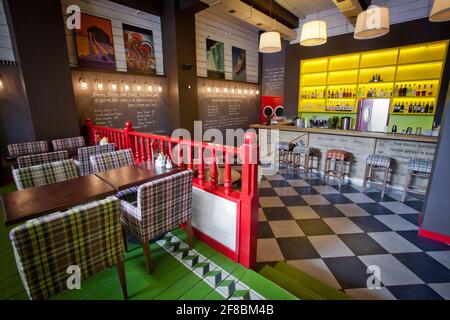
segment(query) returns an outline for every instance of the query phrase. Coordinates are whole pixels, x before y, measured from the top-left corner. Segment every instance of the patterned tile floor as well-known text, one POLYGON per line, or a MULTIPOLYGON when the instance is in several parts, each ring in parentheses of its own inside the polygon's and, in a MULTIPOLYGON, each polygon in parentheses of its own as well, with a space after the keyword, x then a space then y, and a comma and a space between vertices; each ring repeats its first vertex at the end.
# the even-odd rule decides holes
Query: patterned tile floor
POLYGON ((450 246, 418 236, 418 217, 424 201, 418 196, 408 196, 404 204, 400 202, 401 193, 396 190, 388 190, 383 200, 377 188, 371 188, 364 195, 359 187, 347 184, 339 189, 334 183, 327 184, 317 177, 304 180, 299 176, 280 171, 279 174, 263 176, 260 186, 259 232, 257 262, 258 270, 266 264, 273 265, 278 261, 284 261, 347 293, 357 299, 450 299, 450 246), (368 289, 366 284, 368 279, 367 266, 378 265, 381 272, 381 289, 368 289))

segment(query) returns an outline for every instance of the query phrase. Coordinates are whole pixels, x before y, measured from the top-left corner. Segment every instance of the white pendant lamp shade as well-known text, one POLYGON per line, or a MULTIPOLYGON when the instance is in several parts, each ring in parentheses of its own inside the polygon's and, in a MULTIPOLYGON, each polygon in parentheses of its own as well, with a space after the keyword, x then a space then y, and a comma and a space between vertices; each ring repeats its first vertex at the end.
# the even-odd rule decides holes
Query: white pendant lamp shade
POLYGON ((264 53, 275 53, 281 51, 281 37, 279 32, 273 31, 268 31, 270 32, 265 32, 261 34, 260 39, 259 48, 259 52, 264 53))
POLYGON ((321 20, 314 20, 305 23, 302 27, 300 39, 300 45, 305 46, 316 46, 324 44, 327 42, 327 29, 326 22, 321 20))
POLYGON ((354 34, 354 38, 362 40, 367 39, 371 39, 375 38, 380 37, 388 33, 390 29, 389 20, 389 9, 385 7, 371 6, 366 10, 362 12, 358 15, 355 29, 354 34))
POLYGON ((433 22, 440 22, 449 21, 450 19, 450 0, 435 0, 432 8, 430 13, 429 20, 433 22))

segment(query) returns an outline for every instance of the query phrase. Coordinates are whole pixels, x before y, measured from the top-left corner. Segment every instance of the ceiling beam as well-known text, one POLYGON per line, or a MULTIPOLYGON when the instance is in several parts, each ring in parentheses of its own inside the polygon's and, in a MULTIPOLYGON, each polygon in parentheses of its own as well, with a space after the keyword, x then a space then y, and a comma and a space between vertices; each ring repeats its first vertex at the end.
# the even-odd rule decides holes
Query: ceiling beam
POLYGON ((271 16, 279 22, 292 29, 298 28, 299 22, 299 18, 279 4, 274 0, 240 0, 243 2, 251 6, 267 15, 270 15, 270 2, 271 4, 271 16))
POLYGON ((179 10, 187 12, 194 14, 199 12, 209 7, 208 5, 200 0, 179 0, 179 5, 178 3, 179 10))

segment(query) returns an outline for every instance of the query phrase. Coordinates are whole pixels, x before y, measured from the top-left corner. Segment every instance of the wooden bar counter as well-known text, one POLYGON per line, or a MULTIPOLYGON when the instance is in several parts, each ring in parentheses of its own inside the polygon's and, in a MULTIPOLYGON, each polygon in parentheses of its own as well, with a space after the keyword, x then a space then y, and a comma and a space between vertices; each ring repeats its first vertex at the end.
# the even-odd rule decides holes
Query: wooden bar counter
MULTIPOLYGON (((274 151, 273 146, 277 141, 298 143, 316 148, 319 159, 317 164, 321 174, 323 167, 324 159, 323 157, 328 149, 342 149, 352 153, 353 157, 353 161, 351 175, 352 182, 361 185, 365 167, 365 161, 368 155, 376 153, 385 155, 394 159, 389 180, 389 184, 393 186, 403 186, 407 167, 407 163, 409 159, 414 157, 426 159, 433 159, 437 140, 435 136, 414 135, 385 133, 363 132, 359 131, 319 128, 298 128, 294 126, 284 125, 265 125, 255 124, 250 127, 258 131, 260 150, 260 159, 274 158, 274 151)), ((424 179, 415 183, 423 186, 427 183, 424 179)))

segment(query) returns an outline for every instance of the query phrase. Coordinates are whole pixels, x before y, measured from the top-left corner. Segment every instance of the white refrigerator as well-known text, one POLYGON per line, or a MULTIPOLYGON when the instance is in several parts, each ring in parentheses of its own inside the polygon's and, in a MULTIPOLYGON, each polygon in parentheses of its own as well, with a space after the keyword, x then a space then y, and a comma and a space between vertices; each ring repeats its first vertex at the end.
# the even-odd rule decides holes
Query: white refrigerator
POLYGON ((358 105, 356 123, 356 130, 362 131, 379 132, 385 132, 386 128, 389 124, 390 104, 390 98, 383 99, 385 98, 366 98, 358 100, 358 105))

